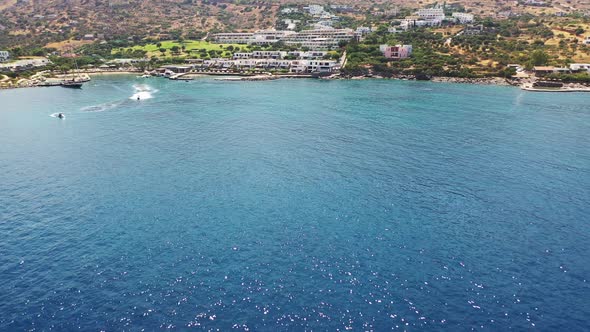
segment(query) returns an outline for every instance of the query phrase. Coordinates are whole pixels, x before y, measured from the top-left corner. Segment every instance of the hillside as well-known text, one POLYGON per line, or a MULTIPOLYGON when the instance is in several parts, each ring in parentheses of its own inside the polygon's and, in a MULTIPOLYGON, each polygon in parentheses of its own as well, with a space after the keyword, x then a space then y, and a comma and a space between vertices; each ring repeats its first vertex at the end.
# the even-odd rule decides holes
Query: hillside
MULTIPOLYGON (((351 18, 361 22, 371 11, 391 7, 414 8, 433 5, 437 1, 427 0, 418 2, 409 0, 378 1, 366 0, 318 0, 313 2, 297 0, 123 0, 0 0, 0 49, 17 46, 40 47, 53 43, 68 40, 82 40, 84 36, 90 34, 100 39, 132 39, 137 40, 149 37, 155 39, 176 39, 180 37, 191 39, 202 39, 208 32, 229 31, 246 31, 275 27, 279 10, 282 5, 318 3, 323 4, 345 4, 352 8, 351 18)), ((572 0, 546 1, 547 6, 526 6, 515 1, 501 0, 484 0, 476 2, 469 0, 459 0, 446 2, 462 7, 480 17, 528 13, 536 15, 552 15, 559 12, 568 13, 574 12, 587 13, 590 9, 590 2, 582 0, 572 0)))
POLYGON ((3 0, 0 5, 0 28, 6 33, 0 34, 0 46, 17 45, 31 45, 42 46, 49 42, 71 39, 82 39, 84 35, 91 34, 105 39, 120 38, 177 38, 181 36, 188 38, 200 38, 208 31, 216 31, 240 29, 253 29, 261 27, 272 27, 274 23, 273 19, 279 6, 275 4, 241 5, 226 3, 209 3, 205 1, 167 0, 150 1, 146 0, 93 1, 89 0, 52 0, 15 2, 3 0))

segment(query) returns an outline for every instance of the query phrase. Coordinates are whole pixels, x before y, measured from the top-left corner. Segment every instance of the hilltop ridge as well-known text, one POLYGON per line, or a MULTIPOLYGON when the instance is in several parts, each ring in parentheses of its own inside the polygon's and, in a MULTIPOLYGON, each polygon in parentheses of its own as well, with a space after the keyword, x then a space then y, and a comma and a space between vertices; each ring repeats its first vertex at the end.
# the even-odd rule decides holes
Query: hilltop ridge
MULTIPOLYGON (((200 39, 206 36, 208 32, 231 31, 249 31, 277 27, 277 14, 282 6, 296 4, 325 3, 347 5, 352 9, 348 16, 362 22, 368 13, 385 8, 413 8, 435 4, 436 0, 419 2, 406 0, 387 1, 353 0, 321 0, 310 2, 299 0, 154 0, 0 0, 0 47, 27 46, 44 46, 49 43, 67 40, 83 40, 84 36, 91 35, 104 39, 114 39, 127 38, 136 40, 145 38, 162 39, 175 39, 179 38, 200 39)), ((562 1, 544 1, 542 6, 503 0, 488 0, 476 2, 465 0, 457 0, 449 3, 481 17, 527 13, 535 15, 551 15, 562 12, 567 14, 572 12, 589 13, 590 3, 582 0, 562 1)))

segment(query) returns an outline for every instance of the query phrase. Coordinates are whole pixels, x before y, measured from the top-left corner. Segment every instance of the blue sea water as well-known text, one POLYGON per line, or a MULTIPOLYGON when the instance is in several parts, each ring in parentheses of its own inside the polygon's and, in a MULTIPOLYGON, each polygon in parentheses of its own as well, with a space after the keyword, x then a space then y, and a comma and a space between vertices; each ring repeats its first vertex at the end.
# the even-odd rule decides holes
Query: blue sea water
POLYGON ((0 91, 0 331, 90 331, 210 329, 264 331, 289 330, 507 330, 590 330, 590 97, 583 94, 534 94, 514 88, 416 82, 283 80, 264 82, 221 82, 206 78, 185 82, 129 77, 106 77, 94 79, 81 90, 46 88, 0 91), (65 111, 66 119, 51 117, 65 111))

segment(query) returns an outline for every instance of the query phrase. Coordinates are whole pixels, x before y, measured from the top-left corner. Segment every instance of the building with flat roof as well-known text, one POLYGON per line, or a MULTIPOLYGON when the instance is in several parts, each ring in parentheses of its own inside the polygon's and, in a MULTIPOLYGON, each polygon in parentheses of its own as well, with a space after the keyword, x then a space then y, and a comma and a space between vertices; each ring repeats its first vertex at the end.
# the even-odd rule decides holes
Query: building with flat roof
POLYGON ((341 41, 349 41, 355 37, 355 32, 350 29, 339 29, 327 28, 325 29, 305 30, 300 32, 267 30, 263 30, 252 33, 219 33, 212 36, 214 42, 228 44, 254 44, 259 45, 275 43, 281 41, 288 45, 298 45, 302 47, 306 47, 312 50, 323 50, 337 48, 341 41))
POLYGON ((248 59, 252 58, 252 53, 250 52, 238 52, 233 54, 233 58, 234 60, 241 59, 248 59))
POLYGON ((386 58, 396 60, 406 59, 410 57, 412 53, 413 49, 412 45, 396 45, 392 46, 388 45, 381 45, 380 50, 386 58))
POLYGON ((0 51, 0 62, 4 62, 9 60, 10 59, 10 55, 8 51, 0 51))
POLYGON ((231 44, 245 44, 266 45, 278 42, 287 35, 296 34, 292 31, 268 30, 260 30, 253 33, 217 33, 212 36, 214 43, 231 44))
POLYGON ((213 42, 217 43, 226 44, 249 44, 253 39, 255 33, 217 33, 212 35, 213 42))
POLYGON ((292 52, 288 52, 288 55, 296 58, 299 59, 307 60, 320 59, 324 58, 328 53, 327 51, 310 51, 306 52, 302 51, 290 51, 292 52))
POLYGON ((284 58, 287 54, 287 52, 281 51, 253 51, 252 54, 251 58, 258 59, 280 59, 284 58))
POLYGON ((590 72, 590 64, 586 64, 574 63, 575 64, 570 64, 570 70, 573 71, 577 72, 578 71, 585 71, 590 72))
POLYGON ((401 29, 406 30, 416 27, 434 27, 439 26, 442 24, 442 20, 438 19, 421 19, 418 17, 406 17, 405 19, 401 20, 400 27, 401 29))
POLYGON ((477 25, 468 25, 464 27, 463 34, 466 35, 477 35, 481 34, 485 32, 484 26, 481 24, 477 25))
MULTIPOLYGON (((207 59, 195 66, 198 68, 213 70, 278 70, 292 73, 303 74, 316 74, 337 72, 340 68, 340 62, 333 60, 296 60, 274 59, 207 59)), ((170 71, 171 68, 162 67, 170 71)))
POLYGON ((17 60, 13 62, 5 63, 0 63, 0 71, 8 71, 17 72, 21 71, 28 70, 38 67, 43 67, 51 63, 47 58, 35 58, 33 59, 25 59, 17 60))
POLYGON ((422 9, 419 9, 417 13, 417 14, 421 19, 426 20, 441 20, 441 21, 445 19, 445 14, 443 9, 441 8, 426 8, 422 9))
POLYGON ((254 33, 251 40, 248 44, 262 45, 266 45, 270 44, 275 43, 281 40, 285 37, 289 35, 295 34, 295 31, 267 30, 259 30, 254 33))
POLYGON ((353 30, 349 29, 318 29, 314 30, 305 30, 295 34, 287 36, 281 41, 288 45, 298 45, 314 50, 320 50, 333 49, 338 47, 340 42, 345 41, 347 42, 354 38, 355 34, 353 30))
POLYGON ((537 75, 545 75, 553 73, 555 71, 555 67, 551 66, 536 66, 533 68, 533 72, 537 75))
POLYGON ((474 20, 474 15, 469 13, 464 13, 456 12, 452 14, 452 16, 458 23, 463 24, 472 23, 474 20))

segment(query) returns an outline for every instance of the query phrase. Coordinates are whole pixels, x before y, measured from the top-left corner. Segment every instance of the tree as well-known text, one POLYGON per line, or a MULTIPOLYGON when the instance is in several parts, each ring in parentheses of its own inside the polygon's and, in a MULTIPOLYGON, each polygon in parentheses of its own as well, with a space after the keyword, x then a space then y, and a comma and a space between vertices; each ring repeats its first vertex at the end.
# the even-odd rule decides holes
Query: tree
POLYGON ((549 56, 544 51, 540 50, 536 50, 531 54, 530 61, 533 66, 541 66, 546 65, 549 59, 549 56))

